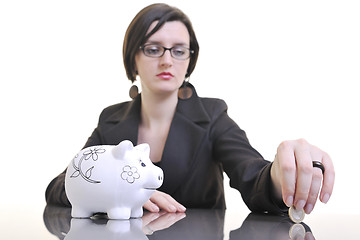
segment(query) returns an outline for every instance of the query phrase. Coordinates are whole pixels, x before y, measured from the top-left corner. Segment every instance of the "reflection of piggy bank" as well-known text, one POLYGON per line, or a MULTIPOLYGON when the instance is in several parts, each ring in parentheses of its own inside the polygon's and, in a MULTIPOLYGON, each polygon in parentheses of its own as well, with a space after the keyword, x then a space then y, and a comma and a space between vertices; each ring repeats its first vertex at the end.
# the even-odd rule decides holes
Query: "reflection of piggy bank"
POLYGON ((149 240, 146 236, 142 231, 142 219, 116 220, 110 220, 106 221, 87 219, 71 219, 71 226, 70 230, 66 235, 64 240, 77 240, 81 239, 92 240, 99 240, 103 239, 106 240, 110 239, 143 240, 149 240))
POLYGON ((86 148, 79 152, 68 166, 65 179, 65 188, 67 196, 72 206, 72 217, 79 218, 86 218, 100 212, 107 213, 110 219, 128 219, 131 217, 141 217, 143 213, 142 206, 150 197, 155 190, 160 187, 163 181, 163 173, 161 169, 153 164, 149 158, 150 149, 148 144, 141 144, 134 147, 130 141, 126 140, 115 146, 105 145, 95 146, 86 148))

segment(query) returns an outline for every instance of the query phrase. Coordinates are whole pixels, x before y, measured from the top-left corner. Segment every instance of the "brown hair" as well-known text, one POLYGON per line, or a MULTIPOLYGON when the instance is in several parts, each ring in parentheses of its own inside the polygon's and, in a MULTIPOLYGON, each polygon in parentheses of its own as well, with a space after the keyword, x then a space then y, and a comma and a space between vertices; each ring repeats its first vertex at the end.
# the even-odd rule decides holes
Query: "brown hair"
POLYGON ((139 49, 148 39, 152 35, 162 26, 167 22, 172 21, 180 21, 185 25, 188 30, 190 38, 190 49, 194 51, 191 55, 189 65, 185 77, 189 77, 194 69, 197 61, 199 50, 199 46, 190 19, 180 10, 178 8, 172 7, 166 4, 159 3, 150 5, 141 10, 135 17, 130 24, 125 35, 123 47, 123 60, 128 79, 134 82, 137 74, 135 68, 135 56, 139 50, 139 49), (146 34, 150 26, 154 21, 158 21, 158 23, 150 33, 146 34))

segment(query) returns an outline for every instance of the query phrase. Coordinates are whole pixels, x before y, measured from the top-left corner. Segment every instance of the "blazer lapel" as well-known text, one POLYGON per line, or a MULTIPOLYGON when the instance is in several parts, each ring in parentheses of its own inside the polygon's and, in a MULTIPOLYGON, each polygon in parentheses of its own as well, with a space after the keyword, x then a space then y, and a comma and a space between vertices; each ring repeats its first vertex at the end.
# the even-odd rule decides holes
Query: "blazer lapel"
POLYGON ((206 136, 207 132, 206 128, 210 120, 201 102, 196 93, 193 87, 193 96, 187 100, 179 100, 176 113, 175 113, 166 142, 163 154, 162 159, 159 165, 164 171, 164 177, 165 181, 159 190, 162 190, 170 194, 174 193, 183 182, 185 181, 188 174, 196 160, 197 153, 201 147, 202 142, 206 136))
MULTIPOLYGON (((161 161, 158 165, 163 169, 165 181, 159 190, 172 194, 178 189, 185 180, 196 160, 197 153, 201 147, 201 145, 207 136, 207 129, 210 119, 204 107, 193 86, 189 84, 193 91, 193 95, 190 99, 184 100, 179 99, 177 107, 169 132, 165 145, 161 161)), ((109 117, 106 123, 112 125, 104 134, 106 137, 105 141, 109 144, 117 144, 123 140, 130 140, 136 146, 138 135, 138 127, 140 122, 141 100, 140 95, 131 102, 126 103, 123 109, 117 112, 113 115, 109 117)))
POLYGON ((135 145, 137 144, 138 132, 138 128, 140 121, 141 98, 139 94, 135 99, 131 102, 126 103, 125 109, 117 112, 111 116, 107 119, 106 123, 114 126, 108 128, 107 132, 102 135, 106 136, 105 142, 116 145, 117 144, 124 140, 129 140, 135 145))

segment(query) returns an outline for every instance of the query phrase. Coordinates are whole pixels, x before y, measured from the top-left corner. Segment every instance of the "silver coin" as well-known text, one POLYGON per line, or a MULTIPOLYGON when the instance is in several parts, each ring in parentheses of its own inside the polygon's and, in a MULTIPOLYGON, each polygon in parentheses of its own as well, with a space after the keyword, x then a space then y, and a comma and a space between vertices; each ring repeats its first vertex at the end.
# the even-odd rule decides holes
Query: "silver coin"
POLYGON ((291 239, 304 239, 306 232, 306 231, 303 225, 299 224, 293 224, 289 231, 290 240, 291 239))
POLYGON ((289 216, 291 220, 295 223, 301 223, 303 220, 305 216, 305 213, 303 209, 300 209, 298 210, 294 208, 296 207, 292 206, 289 209, 289 216))

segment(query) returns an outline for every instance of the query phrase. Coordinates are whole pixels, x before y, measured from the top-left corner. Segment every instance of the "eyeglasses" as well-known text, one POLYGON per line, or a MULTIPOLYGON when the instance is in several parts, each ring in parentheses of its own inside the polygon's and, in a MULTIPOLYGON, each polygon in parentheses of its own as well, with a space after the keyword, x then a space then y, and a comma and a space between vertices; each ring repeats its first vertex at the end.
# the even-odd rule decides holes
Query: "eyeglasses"
POLYGON ((194 52, 194 51, 188 48, 181 46, 175 46, 171 48, 167 48, 160 45, 154 44, 148 44, 140 47, 140 48, 146 56, 154 58, 158 58, 162 57, 165 53, 166 50, 169 50, 172 57, 179 60, 185 60, 189 58, 194 52))

